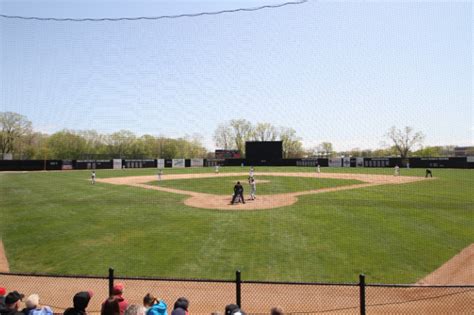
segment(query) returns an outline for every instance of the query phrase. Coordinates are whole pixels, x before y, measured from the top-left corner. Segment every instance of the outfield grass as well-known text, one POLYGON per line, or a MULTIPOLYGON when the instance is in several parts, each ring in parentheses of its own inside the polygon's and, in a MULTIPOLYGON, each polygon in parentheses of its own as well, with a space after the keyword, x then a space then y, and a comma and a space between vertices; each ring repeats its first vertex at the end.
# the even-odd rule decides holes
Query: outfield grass
MULTIPOLYGON (((206 278, 232 278, 235 269, 242 269, 244 279, 304 281, 356 281, 358 273, 364 272, 370 282, 412 283, 434 270, 462 249, 474 241, 474 170, 433 170, 433 175, 439 179, 400 185, 385 185, 345 191, 303 196, 294 205, 275 209, 244 212, 208 210, 187 207, 182 202, 186 196, 139 188, 98 183, 91 186, 88 171, 19 173, 0 173, 0 235, 3 240, 12 271, 81 274, 104 274, 109 266, 114 266, 118 275, 206 278)), ((129 175, 155 175, 157 170, 98 170, 98 178, 129 175)), ((393 174, 391 169, 323 169, 321 171, 385 174, 393 174)), ((315 169, 296 168, 257 168, 256 171, 307 172, 315 169)), ((165 173, 212 172, 212 169, 165 170, 165 173)), ((423 176, 425 171, 420 169, 402 170, 402 175, 423 176)), ((243 170, 238 168, 221 168, 221 172, 233 172, 243 170)))
MULTIPOLYGON (((265 181, 257 184, 257 190, 259 195, 266 195, 296 192, 317 189, 349 185, 361 183, 360 181, 356 180, 331 179, 315 178, 287 177, 275 176, 256 176, 257 181, 265 181)), ((250 185, 244 175, 239 177, 233 176, 228 177, 219 177, 211 178, 191 179, 156 181, 149 182, 148 184, 158 186, 183 190, 220 195, 233 195, 233 187, 238 180, 244 186, 244 192, 250 192, 250 185)))

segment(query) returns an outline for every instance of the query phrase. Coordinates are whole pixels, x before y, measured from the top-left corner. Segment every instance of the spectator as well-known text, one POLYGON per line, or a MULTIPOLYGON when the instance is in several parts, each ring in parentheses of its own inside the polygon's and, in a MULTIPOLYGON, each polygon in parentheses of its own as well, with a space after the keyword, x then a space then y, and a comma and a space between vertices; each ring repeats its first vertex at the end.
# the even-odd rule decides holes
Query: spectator
POLYGON ((230 315, 234 314, 239 311, 240 311, 240 309, 238 305, 234 304, 230 304, 225 307, 225 315, 230 315))
POLYGON ((225 307, 225 315, 245 315, 245 312, 242 310, 241 310, 239 306, 235 304, 230 304, 225 307))
POLYGON ((167 307, 166 303, 162 300, 159 300, 156 298, 155 297, 152 303, 153 303, 149 309, 147 310, 146 315, 168 315, 167 312, 167 307))
POLYGON ((87 315, 86 309, 89 303, 89 302, 93 295, 93 291, 83 291, 75 294, 73 298, 73 307, 65 310, 64 315, 87 315))
POLYGON ((102 305, 101 310, 101 315, 120 315, 120 308, 118 299, 114 296, 111 296, 113 297, 109 297, 102 305))
POLYGON ((32 294, 25 300, 26 307, 22 312, 26 315, 53 315, 53 313, 50 307, 46 306, 41 306, 39 302, 39 295, 37 294, 32 294))
POLYGON ((125 312, 125 315, 145 315, 147 310, 144 306, 133 304, 130 304, 125 312))
POLYGON ((5 307, 5 301, 6 289, 2 287, 0 287, 0 309, 5 307))
POLYGON ((5 306, 1 307, 0 310, 0 314, 3 315, 22 315, 24 314, 18 311, 19 307, 19 301, 21 301, 24 297, 24 295, 16 291, 12 291, 14 292, 9 292, 6 296, 4 300, 5 302, 5 306))
POLYGON ((172 315, 189 315, 188 309, 189 305, 189 301, 185 297, 181 297, 175 302, 173 310, 171 314, 172 315))
POLYGON ((271 315, 284 315, 284 312, 282 308, 278 306, 271 309, 271 315))
POLYGON ((124 286, 122 283, 118 283, 113 286, 113 298, 114 296, 117 300, 119 305, 120 311, 120 315, 124 315, 126 308, 127 310, 128 304, 128 303, 123 296, 124 286))
POLYGON ((149 293, 147 293, 143 299, 143 306, 145 307, 146 311, 156 302, 156 298, 152 295, 149 293))

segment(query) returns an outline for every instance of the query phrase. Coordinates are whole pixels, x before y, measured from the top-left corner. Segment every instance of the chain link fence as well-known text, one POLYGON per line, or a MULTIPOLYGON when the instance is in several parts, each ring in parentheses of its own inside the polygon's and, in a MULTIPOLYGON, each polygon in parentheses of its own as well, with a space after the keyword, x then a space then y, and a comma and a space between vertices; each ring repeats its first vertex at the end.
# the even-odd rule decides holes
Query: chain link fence
POLYGON ((191 314, 210 314, 216 312, 223 314, 226 304, 237 303, 248 314, 269 314, 272 307, 279 306, 283 308, 286 314, 472 314, 474 307, 474 285, 450 286, 397 285, 383 284, 365 284, 365 277, 361 275, 358 283, 305 283, 242 281, 238 271, 234 280, 204 280, 114 277, 112 269, 108 276, 101 277, 89 276, 73 276, 34 274, 0 273, 0 286, 6 287, 8 291, 16 290, 26 295, 35 293, 39 294, 41 304, 51 306, 55 313, 63 313, 65 309, 71 306, 74 293, 91 290, 95 293, 87 309, 89 314, 99 314, 102 302, 107 298, 114 282, 121 282, 125 287, 124 296, 130 304, 142 305, 143 298, 148 292, 166 302, 170 313, 175 301, 180 297, 187 297, 190 302, 189 310, 191 314))

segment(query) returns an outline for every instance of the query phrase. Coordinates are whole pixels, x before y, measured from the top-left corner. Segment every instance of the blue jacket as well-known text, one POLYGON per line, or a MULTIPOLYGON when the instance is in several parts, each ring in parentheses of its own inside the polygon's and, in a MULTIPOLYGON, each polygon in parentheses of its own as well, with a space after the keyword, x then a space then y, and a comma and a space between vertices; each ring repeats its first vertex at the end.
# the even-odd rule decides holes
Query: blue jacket
POLYGON ((148 310, 146 314, 147 315, 168 315, 167 312, 167 307, 166 303, 162 300, 159 301, 159 302, 155 304, 150 308, 148 310))

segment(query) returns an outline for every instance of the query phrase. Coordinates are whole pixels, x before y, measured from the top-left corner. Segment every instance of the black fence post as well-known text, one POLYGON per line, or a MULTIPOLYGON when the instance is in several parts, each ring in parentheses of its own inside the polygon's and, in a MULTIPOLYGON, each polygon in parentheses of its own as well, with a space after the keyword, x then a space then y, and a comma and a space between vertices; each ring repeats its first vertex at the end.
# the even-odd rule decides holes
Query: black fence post
POLYGON ((237 270, 236 273, 236 303, 241 309, 241 274, 240 270, 237 270))
POLYGON ((108 280, 109 284, 109 296, 112 296, 113 294, 114 278, 114 270, 113 268, 109 268, 108 280))
POLYGON ((366 314, 366 310, 365 291, 365 285, 366 287, 365 279, 365 275, 360 273, 359 278, 360 297, 360 313, 361 315, 365 315, 366 314))

